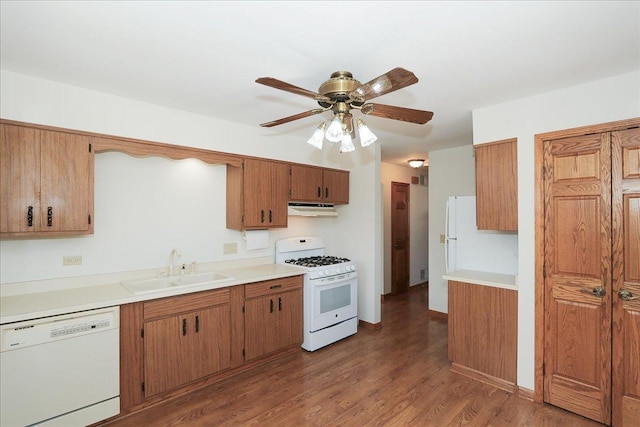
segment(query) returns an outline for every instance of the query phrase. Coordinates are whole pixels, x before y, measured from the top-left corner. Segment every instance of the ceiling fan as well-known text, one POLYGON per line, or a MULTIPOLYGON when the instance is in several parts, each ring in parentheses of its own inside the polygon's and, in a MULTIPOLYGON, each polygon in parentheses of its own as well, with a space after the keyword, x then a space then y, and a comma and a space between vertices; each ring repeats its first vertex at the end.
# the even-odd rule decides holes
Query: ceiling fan
POLYGON ((255 82, 271 87, 315 99, 321 108, 317 108, 276 120, 260 124, 263 127, 271 127, 332 110, 333 114, 333 119, 320 125, 308 142, 321 150, 324 137, 332 143, 341 142, 341 152, 355 151, 353 141, 357 129, 363 147, 375 142, 377 138, 359 118, 354 119, 351 113, 351 109, 358 109, 362 114, 425 125, 433 116, 433 112, 367 102, 374 98, 417 83, 418 79, 415 74, 403 68, 397 67, 364 84, 353 78, 352 72, 344 71, 337 71, 332 73, 330 78, 322 84, 317 92, 301 88, 271 77, 260 77, 255 82))

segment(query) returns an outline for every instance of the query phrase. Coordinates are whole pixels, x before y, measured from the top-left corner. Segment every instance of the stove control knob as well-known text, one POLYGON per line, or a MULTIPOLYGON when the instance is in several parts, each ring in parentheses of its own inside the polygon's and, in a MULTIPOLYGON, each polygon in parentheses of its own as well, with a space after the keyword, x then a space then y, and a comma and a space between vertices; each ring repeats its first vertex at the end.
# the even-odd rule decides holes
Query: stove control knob
POLYGON ((325 272, 323 271, 318 271, 317 274, 318 277, 324 276, 325 274, 325 272))

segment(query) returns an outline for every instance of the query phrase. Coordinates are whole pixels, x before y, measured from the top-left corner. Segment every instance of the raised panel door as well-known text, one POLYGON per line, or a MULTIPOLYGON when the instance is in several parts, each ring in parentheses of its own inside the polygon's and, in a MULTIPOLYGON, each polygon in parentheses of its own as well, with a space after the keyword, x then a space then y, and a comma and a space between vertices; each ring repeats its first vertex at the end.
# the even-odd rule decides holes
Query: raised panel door
POLYGON ((545 180, 545 293, 544 401, 603 423, 609 423, 611 415, 611 267, 611 223, 610 138, 608 133, 604 133, 544 142, 545 180))
POLYGON ((613 320, 614 324, 613 345, 614 358, 613 377, 613 425, 626 427, 638 425, 640 421, 640 197, 640 129, 636 128, 612 133, 613 228, 613 320))
POLYGON ((5 124, 0 124, 0 201, 1 205, 0 228, 0 233, 17 233, 37 231, 40 227, 40 143, 42 134, 40 130, 5 124))

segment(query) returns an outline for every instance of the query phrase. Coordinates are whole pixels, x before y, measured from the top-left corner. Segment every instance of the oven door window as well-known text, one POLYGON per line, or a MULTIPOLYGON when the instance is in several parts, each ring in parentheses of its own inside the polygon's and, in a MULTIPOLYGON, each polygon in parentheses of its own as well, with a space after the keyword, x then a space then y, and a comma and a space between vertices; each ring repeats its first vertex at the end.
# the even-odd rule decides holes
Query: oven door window
POLYGON ((320 290, 320 314, 323 314, 337 310, 351 305, 351 284, 347 283, 347 284, 332 288, 320 290))

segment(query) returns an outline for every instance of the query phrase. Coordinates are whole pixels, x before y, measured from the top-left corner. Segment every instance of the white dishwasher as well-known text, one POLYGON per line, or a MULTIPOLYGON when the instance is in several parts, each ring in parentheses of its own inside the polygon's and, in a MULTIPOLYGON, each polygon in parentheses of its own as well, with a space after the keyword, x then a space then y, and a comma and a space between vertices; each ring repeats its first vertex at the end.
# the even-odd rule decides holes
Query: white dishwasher
POLYGON ((101 309, 85 311, 15 323, 5 324, 0 327, 1 336, 0 361, 0 426, 11 427, 32 425, 63 426, 86 426, 120 413, 119 390, 119 306, 101 309))

